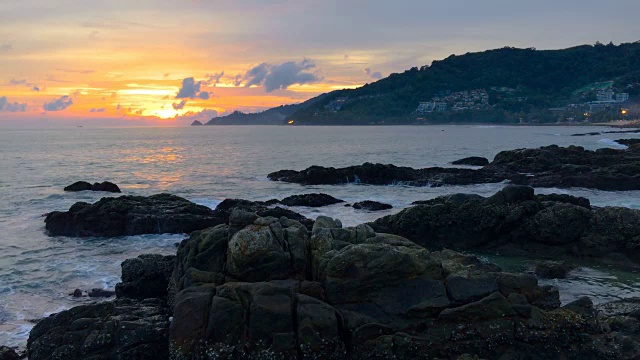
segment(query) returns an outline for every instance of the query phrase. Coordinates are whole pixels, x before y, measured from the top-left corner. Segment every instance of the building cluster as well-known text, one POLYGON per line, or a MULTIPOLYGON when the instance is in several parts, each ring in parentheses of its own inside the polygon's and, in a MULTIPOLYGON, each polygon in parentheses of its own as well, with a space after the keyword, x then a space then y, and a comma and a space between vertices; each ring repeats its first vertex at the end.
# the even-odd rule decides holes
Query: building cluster
POLYGON ((604 90, 599 90, 596 95, 596 101, 592 101, 588 103, 589 107, 589 111, 592 112, 609 108, 615 105, 623 103, 628 102, 629 98, 629 93, 616 93, 611 89, 606 89, 604 90))
POLYGON ((325 104, 325 109, 332 112, 338 112, 344 105, 348 99, 348 97, 339 97, 329 102, 326 106, 325 104))
POLYGON ((489 102, 489 95, 485 89, 475 89, 475 90, 456 92, 448 92, 432 98, 431 101, 425 102, 420 102, 418 108, 416 109, 416 113, 426 113, 443 111, 447 111, 451 104, 451 111, 476 110, 486 109, 490 107, 489 102))

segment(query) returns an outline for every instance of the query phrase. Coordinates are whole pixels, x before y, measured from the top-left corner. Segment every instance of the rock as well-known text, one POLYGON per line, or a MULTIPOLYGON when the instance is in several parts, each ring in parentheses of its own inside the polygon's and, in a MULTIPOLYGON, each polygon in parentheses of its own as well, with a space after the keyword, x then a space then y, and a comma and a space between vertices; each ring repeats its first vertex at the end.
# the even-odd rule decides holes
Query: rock
POLYGON ((144 254, 135 258, 125 260, 122 264, 122 283, 118 283, 115 289, 116 296, 119 298, 125 297, 134 299, 157 298, 166 296, 170 278, 174 268, 175 256, 165 256, 150 254, 144 254))
POLYGON ((551 195, 535 196, 532 188, 517 186, 508 186, 489 198, 459 194, 439 197, 403 210, 396 214, 383 217, 369 224, 376 232, 389 233, 405 237, 432 250, 448 249, 497 253, 504 255, 521 256, 547 259, 588 258, 606 264, 626 268, 640 268, 640 252, 629 250, 640 246, 640 211, 632 209, 607 207, 591 208, 588 203, 577 198, 551 195))
POLYGON ((566 262, 548 261, 544 261, 537 264, 535 270, 535 274, 541 278, 550 279, 562 279, 566 278, 569 272, 576 268, 574 266, 566 262))
POLYGON ((196 120, 194 120, 191 124, 191 126, 203 126, 203 125, 200 121, 196 120))
POLYGON ((64 188, 64 191, 74 192, 83 191, 99 191, 116 193, 120 193, 121 191, 117 185, 113 183, 105 181, 106 182, 91 184, 87 182, 83 181, 78 181, 73 184, 68 186, 64 188))
POLYGON ((216 213, 223 218, 225 223, 229 221, 229 217, 233 209, 240 209, 246 211, 255 213, 259 216, 264 217, 274 217, 279 218, 283 216, 292 220, 296 220, 306 226, 310 230, 313 225, 313 221, 291 210, 278 207, 269 207, 280 202, 279 200, 274 199, 267 201, 252 201, 240 199, 226 199, 216 207, 216 213))
POLYGON ((81 297, 83 296, 83 292, 79 289, 75 289, 72 293, 68 294, 71 296, 76 297, 76 298, 81 297))
POLYGON ((540 201, 544 201, 557 202, 567 203, 583 207, 591 210, 591 205, 589 199, 581 197, 575 197, 570 195, 564 194, 550 194, 546 195, 540 194, 536 196, 536 200, 540 201))
POLYGON ((622 139, 616 140, 616 142, 622 145, 628 146, 629 147, 634 146, 640 144, 640 139, 636 139, 638 138, 634 139, 622 139))
POLYGON ((19 360, 20 356, 17 354, 15 350, 9 347, 5 346, 0 346, 0 360, 19 360))
POLYGON ((114 291, 107 290, 95 288, 90 291, 89 291, 88 295, 89 297, 100 298, 106 298, 110 297, 115 296, 116 292, 114 291))
POLYGON ((469 157, 458 160, 452 162, 453 165, 461 165, 480 166, 484 166, 489 164, 489 160, 483 157, 479 157, 473 156, 475 157, 469 157))
POLYGON ((511 304, 503 295, 498 292, 495 292, 487 296, 476 302, 468 303, 462 306, 455 308, 446 309, 439 314, 439 319, 452 322, 469 321, 477 321, 499 319, 508 316, 513 316, 518 315, 511 305, 511 304))
POLYGON ((132 299, 119 299, 114 301, 80 306, 52 315, 39 321, 30 332, 27 346, 29 360, 60 359, 126 359, 130 360, 149 359, 169 359, 168 347, 169 319, 170 315, 167 307, 159 300, 152 300, 140 302, 132 299))
POLYGON ((329 195, 320 193, 310 193, 312 194, 296 195, 290 196, 283 199, 281 203, 288 206, 297 206, 316 207, 320 207, 340 203, 345 201, 337 199, 329 195))
POLYGON ((301 171, 289 170, 281 170, 268 175, 270 180, 297 183, 305 185, 331 185, 349 183, 363 183, 375 185, 388 185, 398 183, 409 186, 467 185, 471 184, 494 183, 509 181, 515 184, 537 187, 552 187, 565 188, 578 187, 603 190, 640 190, 640 146, 631 146, 625 150, 609 149, 599 149, 595 151, 589 151, 577 146, 560 147, 553 145, 532 149, 519 149, 499 152, 491 163, 485 165, 480 169, 443 168, 437 167, 418 169, 381 164, 365 163, 361 165, 339 168, 313 166, 301 171))
POLYGON ((48 214, 45 219, 46 228, 49 234, 55 236, 100 236, 109 237, 144 234, 177 233, 187 233, 220 224, 226 220, 207 207, 195 204, 182 198, 168 194, 161 194, 148 197, 132 196, 123 196, 115 198, 103 198, 92 205, 80 202, 75 204, 66 212, 55 211, 48 214))
POLYGON ((357 209, 361 209, 371 211, 378 211, 391 209, 394 207, 391 205, 375 201, 365 200, 367 201, 357 202, 352 205, 353 208, 357 209))

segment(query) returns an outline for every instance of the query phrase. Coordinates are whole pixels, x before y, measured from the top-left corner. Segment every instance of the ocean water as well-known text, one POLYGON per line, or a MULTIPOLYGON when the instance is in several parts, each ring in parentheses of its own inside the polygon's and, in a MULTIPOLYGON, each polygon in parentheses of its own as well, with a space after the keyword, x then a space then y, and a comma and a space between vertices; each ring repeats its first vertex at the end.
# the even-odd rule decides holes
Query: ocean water
MULTIPOLYGON (((66 210, 77 201, 93 202, 111 194, 90 192, 66 193, 61 189, 76 181, 112 181, 120 186, 124 194, 148 195, 169 192, 213 208, 225 198, 264 200, 311 192, 324 192, 351 203, 369 199, 393 204, 394 210, 373 213, 345 207, 340 204, 317 209, 293 208, 311 218, 324 215, 340 218, 345 225, 354 225, 396 212, 413 202, 451 193, 462 192, 491 195, 505 184, 420 188, 400 186, 373 186, 352 184, 337 186, 305 186, 267 181, 267 173, 283 169, 302 169, 312 165, 341 167, 369 161, 414 167, 447 166, 451 161, 468 156, 492 157, 501 150, 548 145, 580 145, 586 148, 622 147, 613 140, 639 136, 627 134, 609 134, 601 136, 571 137, 572 133, 600 131, 601 127, 403 126, 399 127, 194 127, 172 128, 75 128, 19 130, 0 129, 0 345, 23 347, 34 320, 69 307, 95 300, 85 298, 75 299, 68 295, 75 289, 89 290, 93 288, 113 289, 119 278, 121 261, 145 253, 174 254, 176 242, 184 238, 183 234, 150 235, 114 238, 83 238, 49 237, 45 233, 42 215, 55 210, 66 210)), ((565 302, 586 294, 599 302, 621 297, 640 296, 640 284, 636 275, 587 265, 567 279, 555 281, 565 302)), ((640 192, 607 192, 582 189, 535 189, 540 193, 559 192, 588 197, 594 205, 640 208, 640 192)), ((520 263, 520 259, 500 259, 505 262, 520 263)))

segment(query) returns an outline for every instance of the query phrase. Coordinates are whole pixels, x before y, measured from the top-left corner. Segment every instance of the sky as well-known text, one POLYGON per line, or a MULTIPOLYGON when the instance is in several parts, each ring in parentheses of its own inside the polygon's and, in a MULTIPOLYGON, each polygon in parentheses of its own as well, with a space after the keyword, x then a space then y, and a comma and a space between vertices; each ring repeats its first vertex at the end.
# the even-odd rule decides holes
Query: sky
POLYGON ((534 1, 512 0, 383 0, 273 0, 102 0, 0 0, 0 124, 85 123, 173 125, 207 119, 234 111, 254 112, 285 104, 297 103, 327 91, 357 87, 412 67, 426 65, 450 55, 508 46, 555 49, 599 42, 622 43, 640 41, 640 0, 540 0, 534 1))

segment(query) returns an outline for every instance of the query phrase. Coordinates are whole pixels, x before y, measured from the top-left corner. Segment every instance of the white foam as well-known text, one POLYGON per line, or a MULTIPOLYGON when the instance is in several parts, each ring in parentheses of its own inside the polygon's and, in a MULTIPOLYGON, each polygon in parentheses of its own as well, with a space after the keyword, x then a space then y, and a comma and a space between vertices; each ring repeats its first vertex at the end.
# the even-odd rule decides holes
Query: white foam
POLYGON ((221 200, 205 198, 194 198, 196 199, 191 199, 191 201, 199 205, 201 205, 214 209, 222 202, 221 200))
POLYGON ((628 147, 624 145, 619 143, 614 140, 608 138, 605 138, 598 140, 598 143, 604 144, 608 147, 619 149, 627 149, 628 147))

